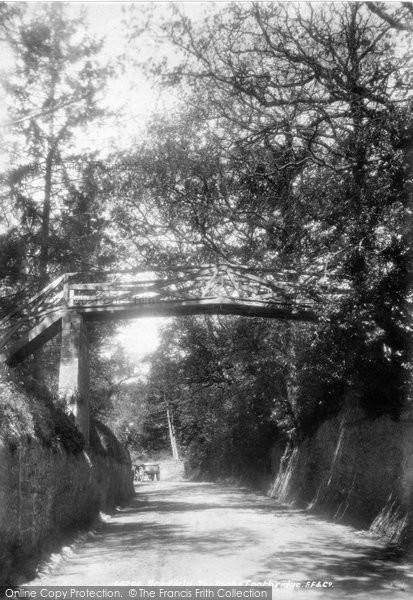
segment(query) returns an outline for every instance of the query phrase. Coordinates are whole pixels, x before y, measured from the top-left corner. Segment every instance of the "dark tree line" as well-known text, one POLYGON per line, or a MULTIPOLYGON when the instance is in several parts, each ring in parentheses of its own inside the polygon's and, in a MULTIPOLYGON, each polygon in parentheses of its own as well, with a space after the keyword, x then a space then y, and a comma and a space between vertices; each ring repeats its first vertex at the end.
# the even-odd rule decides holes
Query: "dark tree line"
MULTIPOLYGON (((407 301, 411 274, 411 162, 412 158, 411 59, 406 47, 412 27, 411 4, 350 3, 315 5, 275 3, 232 4, 201 22, 192 21, 175 5, 172 16, 153 28, 180 52, 181 61, 155 60, 146 68, 164 86, 183 98, 181 113, 170 119, 158 115, 136 160, 141 168, 133 190, 126 175, 128 222, 145 229, 154 210, 161 216, 164 230, 159 232, 163 260, 227 260, 277 270, 284 266, 299 272, 323 272, 326 289, 337 284, 349 288, 346 297, 325 306, 324 319, 316 329, 281 325, 261 356, 257 350, 243 357, 238 377, 223 382, 221 361, 206 364, 207 350, 197 368, 203 383, 185 379, 184 389, 176 390, 175 397, 188 399, 182 412, 181 434, 184 447, 203 444, 205 461, 211 452, 228 465, 249 446, 245 432, 234 441, 234 430, 246 419, 252 428, 255 401, 259 406, 258 374, 253 375, 246 389, 247 405, 239 389, 256 356, 270 383, 265 401, 266 416, 257 430, 257 439, 265 439, 267 428, 291 435, 306 435, 323 419, 337 412, 348 398, 358 402, 372 418, 386 413, 397 419, 410 400, 410 354, 411 326, 407 301), (288 369, 266 364, 265 356, 273 355, 279 343, 288 369), (199 419, 200 410, 212 418, 199 419), (142 198, 149 212, 142 211, 142 198), (269 414, 277 414, 274 424, 269 414)), ((210 325, 197 323, 198 333, 186 347, 188 356, 176 359, 177 350, 196 325, 190 322, 175 340, 171 338, 152 374, 156 381, 171 363, 177 369, 176 381, 181 381, 190 361, 199 359, 200 338, 210 325)), ((208 338, 216 353, 234 369, 235 354, 221 343, 242 343, 232 324, 217 322, 220 339, 208 338)), ((257 323, 244 323, 249 337, 255 334, 257 323)), ((274 333, 273 324, 258 326, 274 333)))

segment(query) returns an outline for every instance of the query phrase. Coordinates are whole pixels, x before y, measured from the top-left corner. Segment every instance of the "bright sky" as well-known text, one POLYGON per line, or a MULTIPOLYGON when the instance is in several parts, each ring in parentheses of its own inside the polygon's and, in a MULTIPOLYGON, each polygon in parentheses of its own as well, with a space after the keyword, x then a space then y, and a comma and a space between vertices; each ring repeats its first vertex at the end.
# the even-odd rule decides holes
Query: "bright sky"
MULTIPOLYGON (((119 112, 119 119, 102 124, 78 143, 90 148, 97 142, 100 149, 113 147, 114 143, 123 148, 130 148, 143 131, 146 123, 150 116, 163 108, 169 110, 174 106, 175 98, 171 95, 164 94, 161 98, 158 92, 152 88, 151 83, 137 70, 131 66, 110 85, 105 99, 108 107, 119 112), (93 135, 97 136, 95 141, 93 135)), ((135 4, 138 11, 141 5, 152 4, 147 2, 86 2, 84 3, 71 3, 76 11, 80 4, 87 7, 92 32, 106 38, 105 53, 109 58, 125 52, 133 52, 137 58, 144 59, 148 54, 148 48, 144 46, 131 48, 128 42, 122 20, 131 4, 135 4)), ((155 351, 160 341, 160 329, 171 319, 161 318, 138 318, 119 328, 117 339, 138 363, 145 354, 155 351)), ((201 18, 207 8, 208 2, 180 2, 187 15, 195 20, 201 18)), ((155 2, 155 12, 160 17, 169 12, 169 2, 155 2)), ((139 370, 142 376, 147 373, 149 367, 147 363, 141 363, 139 370)))
MULTIPOLYGON (((151 83, 139 71, 129 66, 121 76, 110 85, 105 99, 108 107, 119 112, 118 120, 100 124, 95 133, 100 148, 113 147, 114 143, 123 148, 129 148, 142 133, 145 125, 151 114, 160 110, 164 107, 171 109, 175 100, 173 96, 164 94, 161 98, 157 91, 152 88, 151 83)), ((137 58, 144 59, 148 54, 148 48, 144 46, 131 48, 128 42, 122 20, 131 4, 135 4, 135 10, 140 11, 140 5, 152 4, 147 2, 86 2, 82 3, 71 3, 76 11, 80 4, 87 7, 92 33, 106 38, 105 55, 110 58, 125 52, 133 52, 137 58)), ((138 363, 145 354, 155 351, 160 341, 160 329, 171 319, 161 318, 138 318, 119 328, 117 339, 138 363)), ((196 20, 201 17, 207 8, 208 2, 180 2, 187 15, 196 20)), ((168 2, 155 2, 155 12, 160 17, 170 11, 168 2)), ((93 129, 87 137, 78 142, 90 147, 95 144, 93 129)), ((148 364, 141 363, 140 371, 143 376, 148 370, 148 364)))
MULTIPOLYGON (((132 320, 126 325, 119 328, 115 341, 118 342, 125 348, 132 359, 139 363, 146 354, 153 352, 157 349, 160 341, 160 328, 165 325, 168 320, 167 318, 149 317, 147 318, 140 318, 132 320)), ((149 366, 146 362, 139 365, 139 374, 145 376, 148 372, 149 366)))
MULTIPOLYGON (((150 84, 139 71, 133 70, 129 67, 126 72, 120 75, 118 79, 111 84, 105 99, 107 106, 118 113, 118 118, 104 124, 100 123, 98 128, 92 129, 87 137, 79 142, 88 147, 95 145, 94 134, 101 149, 114 147, 127 148, 132 147, 136 138, 141 134, 148 119, 152 113, 160 108, 160 100, 157 93, 153 90, 150 84)), ((87 7, 91 26, 91 31, 99 36, 106 37, 105 52, 108 58, 113 58, 123 52, 128 52, 128 44, 122 20, 124 16, 124 10, 129 7, 131 3, 118 2, 89 2, 80 4, 87 7)), ((142 363, 142 358, 147 354, 156 350, 160 340, 160 329, 166 320, 161 318, 139 318, 119 327, 115 342, 119 342, 139 365, 139 372, 142 377, 147 374, 149 367, 148 363, 142 363)))

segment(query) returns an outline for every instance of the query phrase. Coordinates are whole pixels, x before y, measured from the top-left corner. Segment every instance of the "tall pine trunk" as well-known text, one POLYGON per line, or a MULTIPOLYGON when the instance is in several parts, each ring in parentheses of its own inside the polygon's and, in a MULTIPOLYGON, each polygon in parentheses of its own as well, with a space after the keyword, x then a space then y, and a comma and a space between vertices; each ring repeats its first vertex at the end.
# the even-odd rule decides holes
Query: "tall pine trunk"
POLYGON ((53 159, 53 151, 50 147, 46 159, 45 183, 44 190, 44 197, 42 217, 42 222, 40 248, 39 280, 41 289, 47 284, 48 280, 49 245, 50 230, 50 217, 51 205, 52 183, 53 159))

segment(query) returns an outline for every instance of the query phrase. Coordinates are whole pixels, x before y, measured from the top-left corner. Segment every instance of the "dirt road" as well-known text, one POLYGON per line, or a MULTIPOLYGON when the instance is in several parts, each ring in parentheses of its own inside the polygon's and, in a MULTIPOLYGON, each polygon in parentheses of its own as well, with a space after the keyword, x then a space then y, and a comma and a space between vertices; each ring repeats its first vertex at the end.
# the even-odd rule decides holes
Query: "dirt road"
POLYGON ((299 590, 273 588, 273 598, 287 599, 294 598, 340 600, 346 598, 374 599, 379 598, 399 599, 412 597, 413 570, 411 565, 402 564, 376 540, 352 528, 327 522, 300 511, 280 506, 272 499, 246 490, 203 483, 145 482, 137 487, 137 496, 129 506, 120 510, 82 541, 76 544, 71 555, 29 583, 33 585, 151 585, 246 584, 281 581, 322 582, 333 587, 299 590))

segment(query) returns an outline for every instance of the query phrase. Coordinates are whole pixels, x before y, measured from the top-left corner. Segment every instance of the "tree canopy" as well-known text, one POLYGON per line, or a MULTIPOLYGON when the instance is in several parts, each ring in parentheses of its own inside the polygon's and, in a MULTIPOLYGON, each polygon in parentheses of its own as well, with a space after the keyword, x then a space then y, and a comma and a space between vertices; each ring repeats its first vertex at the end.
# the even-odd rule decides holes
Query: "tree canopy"
MULTIPOLYGON (((287 268, 301 284, 308 274, 316 275, 325 300, 317 326, 215 318, 184 319, 166 328, 160 348, 152 357, 147 383, 139 387, 139 418, 147 425, 146 438, 167 440, 166 420, 155 426, 157 411, 173 410, 179 441, 193 462, 201 461, 203 471, 223 470, 240 457, 264 461, 274 438, 306 435, 352 397, 371 418, 386 414, 398 420, 411 399, 411 329, 409 296, 411 279, 412 105, 412 64, 410 43, 413 15, 410 3, 361 2, 317 3, 252 2, 223 4, 191 18, 185 6, 132 8, 125 25, 131 49, 118 59, 118 67, 154 82, 161 97, 177 98, 170 110, 154 111, 141 137, 127 150, 113 147, 109 157, 101 158, 96 148, 85 154, 76 151, 76 134, 104 115, 101 93, 114 71, 100 57, 103 42, 92 38, 82 18, 69 18, 64 8, 45 4, 41 14, 15 11, 7 3, 0 5, 5 17, 3 35, 16 60, 16 72, 4 85, 19 157, 3 179, 2 194, 9 224, 1 238, 0 276, 4 292, 1 302, 7 308, 34 286, 45 284, 57 271, 114 268, 163 268, 225 261, 276 272, 287 268), (345 295, 327 295, 333 289, 346 289, 345 295), (145 44, 144 60, 137 56, 145 44)), ((108 420, 115 388, 129 370, 120 353, 111 357, 116 365, 102 390, 102 377, 95 381, 96 411, 102 396, 108 420)), ((111 372, 102 359, 95 373, 111 372)))

